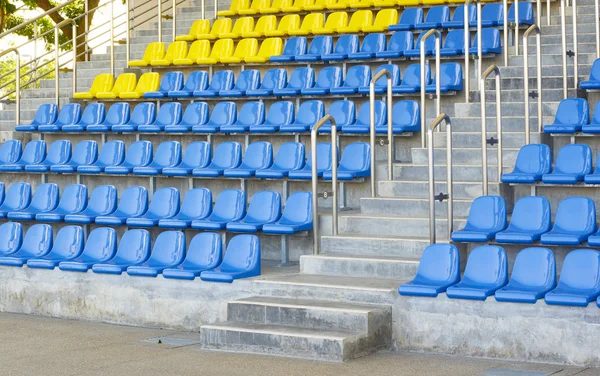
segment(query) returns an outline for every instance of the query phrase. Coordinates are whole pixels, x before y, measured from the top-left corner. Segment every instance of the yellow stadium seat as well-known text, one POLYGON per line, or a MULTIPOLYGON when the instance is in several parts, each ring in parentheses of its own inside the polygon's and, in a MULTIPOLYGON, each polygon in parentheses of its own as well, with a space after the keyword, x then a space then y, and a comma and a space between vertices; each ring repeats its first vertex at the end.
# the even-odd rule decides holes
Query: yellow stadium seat
POLYGON ((209 33, 201 34, 197 34, 197 39, 206 39, 211 40, 218 39, 220 33, 227 33, 231 31, 232 25, 232 20, 229 18, 221 18, 215 20, 209 33))
POLYGON ((260 17, 256 23, 255 27, 253 31, 244 32, 240 35, 244 38, 257 38, 265 36, 265 32, 269 30, 275 30, 277 25, 277 18, 273 14, 268 16, 264 16, 260 17))
POLYGON ((373 16, 372 11, 368 10, 361 10, 354 13, 351 18, 348 25, 349 26, 338 28, 338 33, 357 33, 361 31, 364 27, 372 24, 373 20, 373 16))
POLYGON ((252 0, 252 2, 249 8, 240 10, 238 12, 239 15, 254 15, 259 14, 261 9, 263 9, 270 8, 271 4, 271 0, 252 0))
POLYGON ((258 52, 257 56, 249 56, 244 58, 244 61, 248 63, 263 63, 269 61, 271 56, 281 55, 283 47, 283 42, 281 38, 266 38, 262 43, 258 52))
POLYGON ((378 12, 372 25, 365 26, 362 30, 366 33, 387 31, 389 25, 398 23, 398 11, 395 9, 385 9, 378 12))
POLYGON ((328 8, 326 7, 335 3, 336 3, 336 0, 315 0, 314 4, 309 4, 304 7, 306 11, 321 11, 328 8))
POLYGON ((289 7, 283 7, 282 10, 285 13, 294 13, 301 12, 305 10, 305 6, 308 5, 313 4, 315 0, 294 0, 293 6, 289 7))
POLYGON ((119 98, 124 99, 135 99, 142 98, 145 92, 157 91, 159 89, 160 79, 159 73, 155 72, 149 72, 141 75, 138 81, 137 85, 133 91, 122 91, 118 96, 119 98))
POLYGON ((190 29, 189 34, 177 36, 175 40, 178 41, 187 41, 189 42, 197 40, 197 35, 201 34, 205 34, 209 33, 210 29, 210 20, 196 20, 192 25, 190 29))
POLYGON ((374 0, 351 0, 351 2, 349 6, 350 8, 359 9, 363 9, 370 8, 374 6, 374 0))
POLYGON ((78 92, 74 93, 73 98, 78 99, 91 99, 95 97, 97 93, 102 92, 107 92, 111 91, 114 82, 114 78, 112 74, 100 74, 95 77, 93 82, 88 92, 78 92))
POLYGON ((274 14, 281 13, 283 7, 288 7, 293 5, 293 0, 273 0, 273 2, 270 7, 259 10, 261 14, 274 14))
POLYGON ((334 10, 343 10, 350 7, 350 3, 356 0, 338 0, 336 3, 328 5, 327 8, 327 9, 334 10))
POLYGON ((249 8, 250 4, 250 0, 232 0, 232 1, 228 10, 223 11, 219 11, 217 12, 217 16, 222 17, 229 17, 237 15, 240 10, 249 8))
POLYGON ((421 3, 421 4, 426 5, 442 5, 446 3, 448 1, 444 0, 422 0, 421 3))
POLYGON ((236 47, 234 54, 231 56, 221 57, 219 62, 227 64, 238 63, 243 62, 245 57, 257 55, 258 49, 258 43, 257 39, 253 38, 248 38, 240 40, 236 47))
POLYGON ((296 36, 302 36, 310 34, 312 30, 318 29, 324 27, 324 13, 311 13, 306 15, 303 20, 300 28, 291 30, 289 31, 289 35, 296 36))
POLYGON ((134 60, 128 62, 128 66, 133 67, 145 67, 149 65, 152 60, 158 59, 162 59, 165 54, 165 44, 161 42, 151 42, 146 48, 143 56, 141 60, 134 60))
POLYGON ((167 66, 173 64, 174 59, 179 59, 187 57, 188 49, 187 42, 183 41, 175 41, 170 44, 165 55, 163 59, 155 59, 151 61, 151 66, 167 66))
POLYGON ((232 39, 218 39, 214 44, 211 52, 209 56, 196 59, 197 64, 206 64, 210 65, 217 64, 221 58, 232 56, 234 51, 234 43, 232 39))
POLYGON ((110 91, 96 93, 96 98, 101 99, 114 99, 118 97, 121 93, 126 92, 130 92, 134 90, 136 86, 136 75, 133 73, 123 73, 117 77, 114 85, 110 91))
POLYGON ((234 25, 232 30, 229 32, 219 34, 219 39, 235 39, 240 38, 243 32, 251 32, 254 28, 254 21, 253 17, 242 17, 237 19, 234 25))
POLYGON ((336 33, 339 28, 346 27, 348 24, 348 16, 347 12, 335 12, 329 14, 326 20, 325 24, 323 28, 317 28, 311 31, 314 35, 324 34, 332 34, 336 33))
POLYGON ((277 37, 289 35, 290 30, 298 29, 300 25, 300 16, 296 14, 291 14, 283 17, 282 18, 276 30, 270 30, 265 32, 265 36, 270 37, 277 37))
POLYGON ((210 42, 207 40, 198 40, 193 42, 188 51, 187 57, 178 58, 173 60, 173 65, 177 66, 180 65, 191 65, 196 63, 197 59, 202 58, 208 57, 210 53, 210 42))

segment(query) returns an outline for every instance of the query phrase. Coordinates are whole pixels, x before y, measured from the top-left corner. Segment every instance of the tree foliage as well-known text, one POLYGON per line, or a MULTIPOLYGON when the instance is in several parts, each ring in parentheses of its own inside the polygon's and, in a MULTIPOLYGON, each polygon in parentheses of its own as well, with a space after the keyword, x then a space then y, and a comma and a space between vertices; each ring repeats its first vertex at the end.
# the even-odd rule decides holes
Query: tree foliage
MULTIPOLYGON (((34 71, 31 65, 26 65, 21 67, 21 90, 28 89, 40 88, 40 80, 35 80, 35 76, 50 80, 50 79, 54 79, 54 62, 49 60, 38 62, 38 69, 34 71)), ((15 80, 16 76, 16 59, 12 56, 0 60, 0 97, 4 97, 5 93, 11 93, 15 90, 16 84, 15 80)), ((14 99, 14 94, 8 96, 9 99, 14 99)))

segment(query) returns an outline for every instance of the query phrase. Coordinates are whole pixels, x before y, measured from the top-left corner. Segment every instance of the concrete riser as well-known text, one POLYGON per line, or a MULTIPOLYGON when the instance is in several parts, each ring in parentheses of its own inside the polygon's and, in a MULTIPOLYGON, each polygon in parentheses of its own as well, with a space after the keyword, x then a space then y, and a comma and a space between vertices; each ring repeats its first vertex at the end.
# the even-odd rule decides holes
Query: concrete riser
POLYGON ((411 280, 416 274, 418 266, 418 259, 412 260, 402 260, 392 261, 388 259, 379 260, 366 258, 360 259, 337 257, 330 258, 325 254, 319 256, 307 255, 300 258, 300 269, 301 273, 334 276, 349 276, 361 278, 382 278, 398 280, 411 280))

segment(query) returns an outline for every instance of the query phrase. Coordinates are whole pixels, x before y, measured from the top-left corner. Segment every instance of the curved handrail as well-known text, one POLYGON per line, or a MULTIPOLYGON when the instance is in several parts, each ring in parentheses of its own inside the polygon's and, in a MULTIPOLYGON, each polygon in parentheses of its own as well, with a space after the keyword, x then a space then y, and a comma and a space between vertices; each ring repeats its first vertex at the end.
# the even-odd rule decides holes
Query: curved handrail
POLYGON ((1 52, 0 53, 0 57, 4 56, 10 53, 16 53, 16 68, 15 66, 16 73, 15 82, 16 80, 15 91, 16 96, 15 117, 15 124, 18 125, 20 124, 20 54, 17 48, 10 48, 1 52))
POLYGON ((72 89, 74 94, 76 92, 77 78, 76 74, 77 70, 77 23, 72 19, 67 19, 55 25, 54 29, 55 49, 55 101, 56 105, 60 108, 59 97, 60 99, 59 54, 60 56, 59 39, 59 28, 64 25, 71 24, 72 26, 72 51, 73 55, 72 60, 73 64, 72 73, 72 89))
MULTIPOLYGON (((318 195, 317 191, 318 173, 317 169, 318 165, 317 160, 317 137, 318 129, 328 122, 331 122, 332 178, 332 231, 333 235, 338 235, 338 213, 337 190, 337 127, 335 119, 332 115, 327 114, 316 123, 311 130, 311 134, 312 184, 312 201, 314 246, 313 251, 315 255, 319 254, 319 228, 318 205, 318 195)), ((327 191, 324 197, 327 198, 327 191)))
POLYGON ((421 94, 421 127, 422 135, 421 139, 422 147, 425 148, 426 126, 426 111, 425 92, 426 88, 425 79, 425 43, 428 38, 433 35, 435 38, 435 57, 436 65, 435 69, 436 85, 436 116, 440 115, 441 110, 440 91, 440 57, 441 35, 440 31, 436 29, 431 29, 422 36, 420 43, 420 82, 421 86, 420 90, 421 94))
POLYGON ((536 32, 536 44, 537 82, 537 98, 538 106, 537 110, 538 122, 538 131, 542 131, 542 127, 543 121, 542 116, 542 91, 541 42, 541 31, 537 25, 532 25, 527 29, 523 35, 523 53, 524 91, 524 98, 525 110, 524 114, 525 118, 525 143, 526 145, 530 144, 530 130, 529 107, 529 97, 532 93, 529 92, 528 52, 528 38, 531 33, 536 32))
POLYGON ((485 81, 491 74, 495 74, 496 107, 496 131, 498 140, 497 141, 497 156, 498 182, 500 182, 502 171, 502 126, 501 103, 501 76, 500 69, 495 65, 491 65, 482 75, 480 79, 481 112, 482 136, 481 134, 482 156, 482 192, 484 196, 488 195, 487 157, 487 151, 488 139, 487 141, 486 114, 485 81))

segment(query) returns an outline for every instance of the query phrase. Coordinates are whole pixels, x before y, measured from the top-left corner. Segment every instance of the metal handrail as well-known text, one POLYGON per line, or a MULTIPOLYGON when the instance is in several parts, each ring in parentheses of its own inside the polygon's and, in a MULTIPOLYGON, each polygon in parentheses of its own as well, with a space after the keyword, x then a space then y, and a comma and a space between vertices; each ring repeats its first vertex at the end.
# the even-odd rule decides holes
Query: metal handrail
MULTIPOLYGON (((515 21, 514 42, 515 56, 519 56, 519 42, 518 44, 519 36, 519 0, 514 0, 513 7, 514 5, 515 13, 515 21)), ((504 10, 505 14, 508 13, 508 9, 506 7, 504 10)), ((508 27, 507 23, 506 25, 505 23, 506 27, 508 27)))
MULTIPOLYGON (((317 190, 318 174, 317 169, 318 165, 317 160, 317 135, 319 128, 323 126, 326 122, 331 122, 332 168, 332 191, 331 193, 333 201, 332 206, 332 235, 338 235, 338 213, 337 190, 337 141, 337 127, 334 116, 327 114, 316 123, 311 131, 312 186, 312 200, 313 222, 313 234, 314 238, 313 249, 315 255, 319 255, 319 228, 318 205, 318 195, 317 190)), ((327 198, 327 192, 325 192, 325 198, 327 198)), ((372 165, 371 169, 375 168, 372 165)))
POLYGON ((435 29, 431 29, 425 33, 421 39, 420 44, 420 82, 421 86, 420 90, 421 94, 421 125, 422 135, 421 139, 422 147, 425 148, 426 118, 426 110, 425 93, 426 89, 425 76, 425 43, 428 37, 433 35, 435 38, 435 58, 436 64, 435 68, 436 92, 436 116, 440 115, 441 111, 440 90, 440 55, 441 35, 439 30, 435 29))
POLYGON ((17 31, 53 13, 57 12, 62 9, 62 8, 75 2, 77 0, 70 0, 57 6, 31 19, 12 28, 0 34, 0 39, 17 31))
POLYGON ((530 130, 529 107, 529 96, 534 93, 529 93, 528 50, 528 36, 534 31, 536 34, 537 82, 537 96, 538 106, 537 110, 538 114, 538 130, 542 131, 542 78, 541 55, 541 31, 537 25, 532 25, 527 29, 523 35, 523 53, 524 87, 525 119, 525 143, 526 145, 530 144, 530 130))
POLYGON ((59 28, 64 25, 68 24, 72 24, 72 50, 73 56, 72 60, 73 64, 72 73, 72 92, 75 93, 76 91, 76 86, 77 78, 76 80, 77 64, 77 23, 72 19, 67 19, 55 25, 54 29, 55 49, 55 101, 56 105, 60 108, 59 97, 60 88, 59 69, 59 50, 60 52, 59 43, 59 28))
POLYGON ((15 90, 16 95, 15 118, 15 124, 20 124, 20 54, 17 48, 11 48, 0 52, 0 57, 4 56, 10 53, 15 53, 17 57, 16 58, 16 75, 15 79, 16 83, 15 90))
MULTIPOLYGON (((563 86, 563 95, 564 99, 568 98, 568 89, 567 56, 568 55, 573 57, 574 87, 576 90, 578 87, 578 48, 577 25, 577 7, 576 0, 572 0, 572 19, 573 41, 573 51, 567 51, 566 30, 565 0, 561 0, 560 5, 561 28, 562 48, 562 64, 563 86)), ((599 20, 596 18, 596 40, 600 41, 600 31, 599 20)), ((597 54, 600 54, 600 48, 597 44, 597 54)), ((596 6, 595 14, 598 14, 598 10, 596 6)))
POLYGON ((504 45, 503 52, 504 62, 504 66, 507 67, 509 62, 508 55, 508 35, 509 37, 508 30, 508 4, 507 0, 503 0, 503 6, 504 10, 503 15, 503 25, 505 25, 503 28, 504 45))
POLYGON ((469 13, 469 6, 472 0, 465 0, 464 5, 464 55, 465 79, 464 87, 465 89, 465 103, 470 103, 470 56, 469 52, 470 46, 470 36, 469 13))
POLYGON ((451 119, 447 114, 442 113, 433 121, 427 131, 428 145, 428 156, 429 162, 428 166, 429 178, 429 214, 430 244, 436 243, 435 208, 435 203, 436 199, 442 200, 447 198, 448 202, 448 238, 450 238, 453 228, 453 200, 452 177, 452 140, 451 119), (434 161, 434 144, 433 131, 444 121, 446 126, 447 180, 447 185, 448 193, 435 197, 435 190, 434 161))
MULTIPOLYGON (((478 59, 477 68, 477 76, 480 76, 482 72, 482 26, 481 22, 482 14, 482 8, 480 0, 476 0, 477 8, 477 41, 478 45, 477 52, 477 61, 478 59)), ((478 84, 479 86, 479 81, 478 84)))
POLYGON ((578 88, 578 48, 577 15, 577 0, 571 0, 572 2, 571 7, 572 5, 572 20, 573 42, 573 64, 574 80, 574 84, 573 88, 576 89, 578 88))
POLYGON ((486 121, 487 117, 486 112, 485 81, 489 75, 494 74, 495 76, 496 104, 496 131, 498 140, 497 141, 497 156, 498 182, 500 182, 502 171, 502 126, 501 103, 501 76, 500 69, 495 65, 491 65, 482 75, 480 79, 481 111, 482 134, 481 138, 482 152, 482 190, 484 196, 488 195, 487 157, 487 147, 488 143, 486 121))
POLYGON ((386 69, 383 69, 376 74, 371 78, 369 98, 370 104, 370 130, 371 166, 371 197, 376 197, 377 193, 377 189, 376 184, 377 180, 376 176, 375 145, 375 138, 376 134, 375 123, 375 84, 383 75, 387 76, 387 124, 388 130, 387 134, 388 150, 388 180, 392 180, 393 166, 392 167, 393 153, 392 105, 392 73, 386 69))

